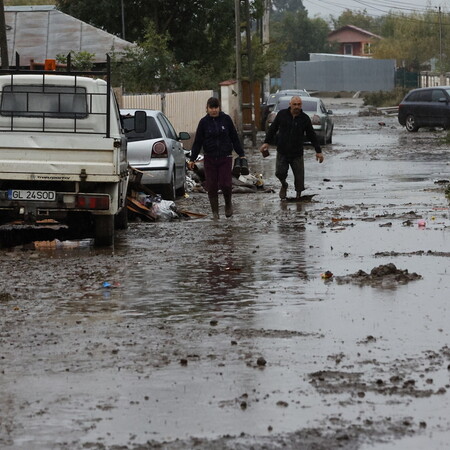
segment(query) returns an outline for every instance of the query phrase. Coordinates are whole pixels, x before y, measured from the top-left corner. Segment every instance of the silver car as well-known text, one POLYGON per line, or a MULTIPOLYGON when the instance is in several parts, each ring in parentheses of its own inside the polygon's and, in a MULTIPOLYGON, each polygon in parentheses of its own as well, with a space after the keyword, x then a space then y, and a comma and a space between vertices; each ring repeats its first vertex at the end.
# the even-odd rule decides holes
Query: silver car
POLYGON ((184 195, 185 191, 186 167, 185 149, 180 141, 190 139, 189 133, 183 132, 177 133, 167 117, 160 110, 120 109, 123 125, 128 142, 128 159, 130 166, 143 172, 141 183, 147 186, 167 200, 174 200, 177 195, 184 195), (147 128, 145 132, 138 133, 133 130, 135 111, 142 111, 146 113, 147 128))
MULTIPOLYGON (((318 138, 320 144, 331 144, 334 125, 334 122, 332 116, 333 112, 331 110, 327 110, 323 102, 320 98, 312 97, 304 97, 302 100, 302 109, 311 119, 312 124, 318 138)), ((288 108, 292 96, 285 96, 279 98, 273 111, 269 115, 267 119, 267 124, 266 131, 268 129, 274 120, 278 112, 282 109, 288 108)))
POLYGON ((261 129, 264 129, 266 125, 268 116, 274 109, 277 102, 280 97, 289 96, 310 97, 310 94, 304 89, 286 89, 284 90, 280 90, 275 93, 270 94, 266 102, 261 105, 261 123, 262 125, 261 129))

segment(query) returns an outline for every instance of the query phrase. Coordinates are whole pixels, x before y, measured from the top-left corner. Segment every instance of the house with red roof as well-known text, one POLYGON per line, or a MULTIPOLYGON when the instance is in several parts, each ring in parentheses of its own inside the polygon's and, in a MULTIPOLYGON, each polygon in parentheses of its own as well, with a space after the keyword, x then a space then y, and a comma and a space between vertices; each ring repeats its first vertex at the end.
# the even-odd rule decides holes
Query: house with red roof
POLYGON ((361 56, 370 57, 372 54, 372 44, 381 39, 383 37, 352 25, 347 25, 337 30, 331 32, 328 36, 328 41, 331 43, 338 43, 338 49, 337 53, 342 55, 361 56))

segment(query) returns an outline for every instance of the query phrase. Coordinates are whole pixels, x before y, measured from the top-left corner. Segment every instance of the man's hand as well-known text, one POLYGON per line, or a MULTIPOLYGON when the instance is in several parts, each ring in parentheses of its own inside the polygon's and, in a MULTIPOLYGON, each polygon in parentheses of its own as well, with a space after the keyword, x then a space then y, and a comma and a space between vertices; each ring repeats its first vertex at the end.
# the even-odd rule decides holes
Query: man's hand
POLYGON ((189 170, 193 170, 195 166, 195 162, 193 161, 189 161, 187 164, 187 166, 189 170))
POLYGON ((268 156, 269 154, 269 150, 268 152, 269 146, 269 144, 265 143, 263 143, 260 148, 259 150, 264 157, 268 156))
POLYGON ((322 163, 324 161, 324 157, 322 153, 316 153, 316 160, 320 163, 322 163))

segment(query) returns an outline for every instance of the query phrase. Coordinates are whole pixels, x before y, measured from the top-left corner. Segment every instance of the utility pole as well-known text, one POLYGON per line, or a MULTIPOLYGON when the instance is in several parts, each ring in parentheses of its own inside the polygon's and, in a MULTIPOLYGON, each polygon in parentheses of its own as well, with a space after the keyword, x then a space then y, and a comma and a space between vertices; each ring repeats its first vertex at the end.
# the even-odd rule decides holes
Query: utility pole
POLYGON ((440 81, 440 85, 444 85, 446 84, 444 80, 444 75, 442 59, 442 20, 441 13, 441 9, 440 5, 438 9, 439 19, 439 57, 440 81))
MULTIPOLYGON (((125 39, 125 22, 124 5, 124 0, 121 0, 121 13, 122 31, 122 39, 126 40, 125 39)), ((3 0, 0 0, 1 1, 3 0)))
POLYGON ((236 77, 237 83, 236 90, 238 101, 237 121, 236 126, 242 139, 242 88, 241 84, 242 76, 241 46, 241 31, 240 4, 240 0, 235 0, 235 48, 236 70, 236 77))
POLYGON ((4 5, 4 1, 0 0, 0 35, 1 65, 2 69, 9 69, 8 52, 7 44, 6 27, 5 16, 4 5))
MULTIPOLYGON (((271 0, 264 0, 264 8, 262 22, 262 40, 263 48, 264 54, 268 47, 270 41, 269 28, 270 16, 271 4, 271 0)), ((263 100, 266 101, 270 92, 270 74, 266 74, 264 78, 263 89, 263 100)))
POLYGON ((236 69, 238 104, 238 122, 237 127, 240 132, 242 141, 245 134, 251 136, 253 145, 257 144, 256 143, 255 112, 253 69, 251 38, 251 28, 249 8, 249 0, 235 0, 235 4, 236 56, 236 69), (247 76, 243 77, 242 72, 242 58, 246 58, 246 62, 247 76), (245 48, 242 49, 241 37, 242 30, 244 30, 245 42, 245 48), (241 22, 241 6, 245 17, 243 22, 241 22))

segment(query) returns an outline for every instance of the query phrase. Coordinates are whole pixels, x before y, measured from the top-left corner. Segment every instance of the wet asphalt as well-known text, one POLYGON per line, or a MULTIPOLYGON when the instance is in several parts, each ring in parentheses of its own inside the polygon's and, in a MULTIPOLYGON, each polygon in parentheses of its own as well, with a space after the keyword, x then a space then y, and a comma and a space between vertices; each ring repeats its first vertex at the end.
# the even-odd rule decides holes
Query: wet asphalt
MULTIPOLYGON (((0 448, 5 449, 40 449, 249 448, 445 449, 450 439, 449 399, 450 375, 449 323, 450 271, 449 201, 444 195, 450 177, 449 148, 443 131, 406 132, 393 116, 359 116, 363 102, 351 99, 327 99, 326 105, 336 113, 333 144, 324 147, 325 163, 317 164, 312 147, 306 150, 306 192, 312 201, 280 201, 274 172, 275 152, 263 160, 255 147, 247 150, 251 172, 262 175, 265 187, 254 193, 234 194, 234 217, 212 220, 205 193, 193 192, 176 202, 179 209, 204 214, 204 218, 166 222, 132 222, 128 230, 117 234, 115 249, 96 249, 88 245, 73 248, 33 249, 26 245, 0 250, 3 280, 0 295, 0 448), (394 264, 399 273, 374 276, 372 269, 394 264)), ((292 178, 287 196, 294 196, 292 178)))

